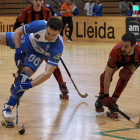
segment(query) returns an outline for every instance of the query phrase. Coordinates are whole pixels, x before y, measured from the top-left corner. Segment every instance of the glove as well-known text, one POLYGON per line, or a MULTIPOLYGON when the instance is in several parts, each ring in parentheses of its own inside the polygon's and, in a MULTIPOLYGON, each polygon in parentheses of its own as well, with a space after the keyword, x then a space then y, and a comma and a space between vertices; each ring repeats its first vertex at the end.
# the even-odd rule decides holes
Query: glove
POLYGON ((20 82, 13 84, 11 88, 12 92, 16 92, 17 93, 21 91, 24 91, 29 89, 33 87, 32 86, 30 82, 27 83, 23 82, 20 82))
POLYGON ((19 66, 20 60, 23 65, 24 61, 23 54, 21 53, 21 49, 20 48, 16 48, 15 53, 15 62, 17 67, 19 67, 19 66))
POLYGON ((110 104, 113 104, 111 105, 115 106, 115 102, 116 102, 115 98, 111 97, 106 97, 102 99, 102 104, 107 107, 110 108, 111 108, 110 104))

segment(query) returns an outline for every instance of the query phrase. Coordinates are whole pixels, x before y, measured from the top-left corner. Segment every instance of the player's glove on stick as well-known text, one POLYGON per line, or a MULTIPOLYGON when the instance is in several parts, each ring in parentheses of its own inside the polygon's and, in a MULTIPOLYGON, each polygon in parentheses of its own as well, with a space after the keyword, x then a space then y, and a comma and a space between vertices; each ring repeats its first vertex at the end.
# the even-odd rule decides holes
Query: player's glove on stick
POLYGON ((112 107, 108 104, 113 104, 111 105, 115 106, 115 102, 116 102, 115 98, 111 97, 107 97, 102 99, 102 104, 107 107, 110 108, 112 107))
POLYGON ((21 54, 21 49, 20 48, 16 48, 15 51, 15 62, 17 67, 19 67, 19 66, 20 61, 23 65, 24 61, 24 58, 22 52, 21 54))
POLYGON ((21 91, 24 91, 29 89, 33 87, 32 86, 30 82, 27 83, 23 82, 20 82, 13 84, 11 88, 12 92, 16 92, 17 93, 21 91))

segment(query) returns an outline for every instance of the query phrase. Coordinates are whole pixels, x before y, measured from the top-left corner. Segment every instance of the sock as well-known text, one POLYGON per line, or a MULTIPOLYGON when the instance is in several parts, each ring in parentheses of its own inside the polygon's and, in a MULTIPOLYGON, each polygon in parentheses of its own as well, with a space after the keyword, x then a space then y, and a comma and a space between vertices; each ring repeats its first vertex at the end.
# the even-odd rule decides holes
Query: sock
POLYGON ((62 81, 63 83, 63 80, 61 72, 58 66, 57 64, 57 66, 53 73, 55 78, 56 78, 56 79, 59 85, 62 81))
MULTIPOLYGON (((7 105, 14 106, 17 104, 17 93, 13 92, 12 93, 7 103, 7 105)), ((18 94, 20 94, 20 98, 21 98, 25 91, 22 91, 18 94)))

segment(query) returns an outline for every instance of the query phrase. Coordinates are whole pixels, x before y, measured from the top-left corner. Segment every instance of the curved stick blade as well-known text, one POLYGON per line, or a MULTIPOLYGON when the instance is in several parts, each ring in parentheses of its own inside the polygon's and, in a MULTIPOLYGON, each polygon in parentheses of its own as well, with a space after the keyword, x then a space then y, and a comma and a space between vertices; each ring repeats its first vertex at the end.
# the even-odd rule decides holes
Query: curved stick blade
POLYGON ((78 94, 83 98, 86 98, 88 95, 86 92, 83 96, 77 89, 78 94))

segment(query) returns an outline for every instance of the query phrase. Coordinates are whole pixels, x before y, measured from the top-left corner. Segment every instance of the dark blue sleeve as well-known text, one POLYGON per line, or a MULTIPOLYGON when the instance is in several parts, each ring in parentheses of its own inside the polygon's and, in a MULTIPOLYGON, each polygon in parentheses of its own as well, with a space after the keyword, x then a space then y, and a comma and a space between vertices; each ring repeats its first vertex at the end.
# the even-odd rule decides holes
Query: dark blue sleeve
POLYGON ((51 6, 49 6, 49 8, 51 11, 52 16, 54 16, 54 12, 51 6))
POLYGON ((60 12, 59 10, 57 16, 62 16, 62 14, 60 12))
POLYGON ((43 20, 36 20, 38 21, 34 21, 28 24, 24 25, 23 25, 22 29, 24 35, 25 34, 35 33, 41 30, 45 29, 47 22, 43 20))
POLYGON ((74 11, 73 12, 74 17, 75 16, 79 14, 79 12, 77 8, 76 7, 74 11))
POLYGON ((60 7, 57 15, 58 16, 62 16, 62 14, 60 12, 60 7))
POLYGON ((97 13, 101 12, 102 10, 102 5, 98 7, 96 5, 96 8, 94 12, 97 13))
POLYGON ((92 11, 93 12, 95 13, 95 6, 94 4, 92 11))

